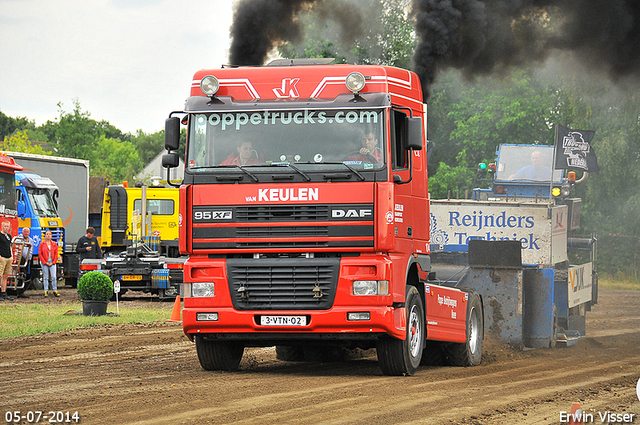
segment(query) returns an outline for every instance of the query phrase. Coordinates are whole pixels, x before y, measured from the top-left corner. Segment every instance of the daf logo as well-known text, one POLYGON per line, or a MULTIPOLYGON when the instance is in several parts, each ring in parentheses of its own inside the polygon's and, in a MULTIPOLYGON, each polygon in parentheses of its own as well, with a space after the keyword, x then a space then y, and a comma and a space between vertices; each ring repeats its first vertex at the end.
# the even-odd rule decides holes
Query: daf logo
POLYGON ((332 209, 332 218, 363 218, 372 216, 372 209, 332 209))

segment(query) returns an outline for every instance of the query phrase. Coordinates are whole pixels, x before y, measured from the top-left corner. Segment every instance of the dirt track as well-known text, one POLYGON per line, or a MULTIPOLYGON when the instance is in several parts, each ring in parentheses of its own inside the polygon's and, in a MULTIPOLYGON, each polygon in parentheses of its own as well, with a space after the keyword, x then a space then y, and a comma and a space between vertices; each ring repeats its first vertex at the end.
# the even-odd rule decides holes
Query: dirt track
POLYGON ((194 346, 182 333, 181 323, 163 323, 147 325, 119 325, 0 340, 0 411, 3 423, 6 411, 78 412, 82 424, 155 424, 250 423, 269 424, 298 423, 344 423, 511 424, 560 424, 560 411, 569 411, 573 402, 580 402, 584 411, 593 414, 595 423, 601 423, 597 412, 634 413, 634 423, 640 424, 640 402, 636 393, 636 384, 640 376, 640 291, 603 291, 600 295, 600 302, 587 317, 588 338, 569 348, 518 351, 488 342, 483 364, 475 368, 423 367, 412 377, 388 377, 381 375, 373 349, 340 363, 289 363, 276 360, 274 349, 246 349, 239 373, 207 372, 200 368, 194 346))

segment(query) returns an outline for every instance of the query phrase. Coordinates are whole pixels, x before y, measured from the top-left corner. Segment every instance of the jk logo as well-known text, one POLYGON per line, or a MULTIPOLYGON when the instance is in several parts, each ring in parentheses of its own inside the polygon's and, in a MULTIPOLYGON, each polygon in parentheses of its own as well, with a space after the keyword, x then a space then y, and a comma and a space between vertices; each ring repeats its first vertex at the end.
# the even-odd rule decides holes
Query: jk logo
POLYGON ((273 91, 277 98, 296 98, 300 97, 296 86, 301 78, 284 78, 282 81, 282 86, 279 88, 274 88, 273 91))

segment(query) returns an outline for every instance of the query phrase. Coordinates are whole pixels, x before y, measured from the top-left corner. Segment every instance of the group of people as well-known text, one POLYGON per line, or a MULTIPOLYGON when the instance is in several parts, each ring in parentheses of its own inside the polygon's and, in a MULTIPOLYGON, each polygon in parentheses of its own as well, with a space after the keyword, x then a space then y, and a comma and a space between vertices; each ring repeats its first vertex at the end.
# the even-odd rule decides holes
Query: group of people
MULTIPOLYGON (((58 245, 52 238, 53 234, 51 230, 47 229, 43 240, 39 243, 38 256, 42 272, 44 291, 44 297, 48 297, 50 287, 54 296, 59 298, 60 294, 57 289, 57 271, 56 266, 58 259, 58 245)), ((14 298, 8 296, 6 290, 8 278, 12 274, 13 258, 11 233, 11 225, 9 221, 1 222, 0 237, 0 301, 14 298)), ((88 227, 84 236, 78 239, 76 250, 80 255, 80 262, 87 258, 102 258, 102 253, 93 227, 88 227)), ((35 246, 36 242, 30 235, 30 228, 26 227, 22 229, 22 238, 25 243, 22 253, 22 258, 26 259, 25 265, 31 261, 33 254, 31 247, 35 246)), ((17 296, 27 297, 24 293, 17 296)))

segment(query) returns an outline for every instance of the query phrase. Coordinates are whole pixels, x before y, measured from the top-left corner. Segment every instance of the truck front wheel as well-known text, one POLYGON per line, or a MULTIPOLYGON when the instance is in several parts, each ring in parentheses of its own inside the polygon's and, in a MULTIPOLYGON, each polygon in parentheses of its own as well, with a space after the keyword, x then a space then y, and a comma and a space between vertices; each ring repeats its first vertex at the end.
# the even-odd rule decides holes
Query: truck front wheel
POLYGON ((420 364, 425 341, 425 318, 423 305, 418 292, 416 288, 412 286, 407 286, 405 306, 407 314, 406 336, 405 340, 387 337, 380 339, 377 344, 377 354, 379 363, 383 373, 386 375, 398 376, 403 375, 411 375, 416 372, 420 364))
POLYGON ((244 350, 244 344, 240 342, 222 341, 207 341, 201 336, 195 336, 196 349, 199 361, 203 369, 210 371, 216 370, 237 371, 242 358, 244 350))

